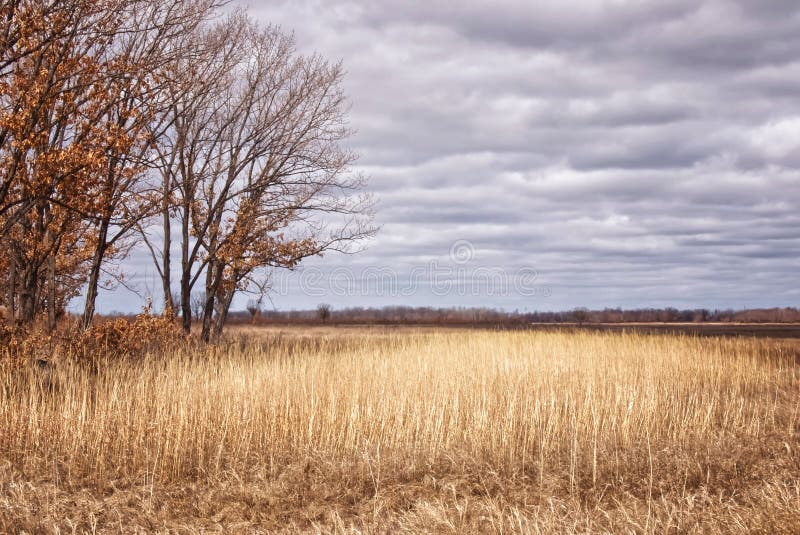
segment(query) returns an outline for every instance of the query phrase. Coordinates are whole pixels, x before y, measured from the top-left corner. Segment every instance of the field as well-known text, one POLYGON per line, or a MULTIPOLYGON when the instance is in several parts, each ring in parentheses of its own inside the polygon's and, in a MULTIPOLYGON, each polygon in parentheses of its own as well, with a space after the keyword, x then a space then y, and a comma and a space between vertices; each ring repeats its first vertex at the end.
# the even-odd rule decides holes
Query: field
POLYGON ((636 333, 469 330, 471 329, 300 328, 238 328, 225 343, 201 351, 150 355, 145 362, 113 364, 96 371, 60 365, 49 389, 38 372, 6 373, 0 378, 0 532, 57 533, 136 532, 487 533, 797 533, 800 527, 800 345, 790 340, 636 333))

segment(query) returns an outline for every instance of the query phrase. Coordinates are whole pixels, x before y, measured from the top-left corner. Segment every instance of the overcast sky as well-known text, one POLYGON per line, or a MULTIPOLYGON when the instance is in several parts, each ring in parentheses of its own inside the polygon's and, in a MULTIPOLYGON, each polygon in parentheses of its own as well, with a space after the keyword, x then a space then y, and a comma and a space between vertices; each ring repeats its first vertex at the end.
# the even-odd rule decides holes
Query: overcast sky
MULTIPOLYGON (((509 309, 554 310, 578 307, 745 307, 799 305, 800 249, 800 3, 794 0, 520 1, 363 0, 238 1, 255 17, 294 32, 299 50, 342 61, 347 72, 345 87, 351 103, 352 148, 360 154, 358 170, 370 175, 382 229, 365 252, 352 256, 330 255, 289 276, 280 275, 273 301, 277 308, 306 308, 324 300, 338 307, 368 305, 496 306, 509 309)), ((147 261, 140 254, 128 264, 141 290, 159 295, 147 261)), ((138 302, 120 290, 104 296, 102 308, 124 310, 138 302)))

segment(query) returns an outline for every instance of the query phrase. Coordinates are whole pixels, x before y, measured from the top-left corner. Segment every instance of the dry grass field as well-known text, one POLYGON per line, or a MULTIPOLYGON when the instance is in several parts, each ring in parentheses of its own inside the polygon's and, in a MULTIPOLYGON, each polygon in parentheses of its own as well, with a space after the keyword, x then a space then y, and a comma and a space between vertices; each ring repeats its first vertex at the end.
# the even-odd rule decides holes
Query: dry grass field
POLYGON ((342 533, 798 533, 800 529, 800 352, 790 341, 615 333, 353 328, 242 329, 224 343, 200 352, 150 355, 144 363, 118 363, 93 372, 61 364, 51 390, 33 370, 0 376, 0 533, 256 533, 279 532, 342 533))

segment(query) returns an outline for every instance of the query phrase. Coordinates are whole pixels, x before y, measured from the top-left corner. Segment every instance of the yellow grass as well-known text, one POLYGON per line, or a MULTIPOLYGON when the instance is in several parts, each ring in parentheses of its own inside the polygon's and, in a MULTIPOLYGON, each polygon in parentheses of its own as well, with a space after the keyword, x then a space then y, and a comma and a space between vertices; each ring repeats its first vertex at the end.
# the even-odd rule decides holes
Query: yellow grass
POLYGON ((304 531, 315 532, 715 532, 800 531, 800 364, 792 344, 767 341, 650 335, 463 330, 293 329, 289 331, 242 329, 226 343, 199 354, 152 355, 144 364, 115 364, 95 374, 61 364, 56 390, 43 389, 35 372, 0 377, 0 532, 203 532, 304 531))

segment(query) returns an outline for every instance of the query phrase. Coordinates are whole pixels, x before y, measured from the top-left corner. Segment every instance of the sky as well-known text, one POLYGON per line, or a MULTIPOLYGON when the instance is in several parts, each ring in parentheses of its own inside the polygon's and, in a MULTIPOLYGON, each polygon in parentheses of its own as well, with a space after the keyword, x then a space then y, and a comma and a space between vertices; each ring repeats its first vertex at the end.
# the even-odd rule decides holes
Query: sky
MULTIPOLYGON (((572 0, 519 1, 313 0, 270 1, 238 0, 256 19, 294 33, 300 54, 315 53, 344 65, 350 125, 356 132, 347 144, 361 156, 354 170, 369 175, 380 231, 360 253, 312 259, 294 273, 276 272, 269 307, 301 310, 325 301, 337 308, 356 306, 480 306, 524 310, 620 307, 738 308, 798 305, 800 263, 800 4, 794 0, 572 0)), ((138 251, 122 266, 138 293, 159 299, 158 284, 145 253, 138 251)), ((120 289, 101 295, 100 311, 129 311, 142 305, 137 295, 120 289)))

